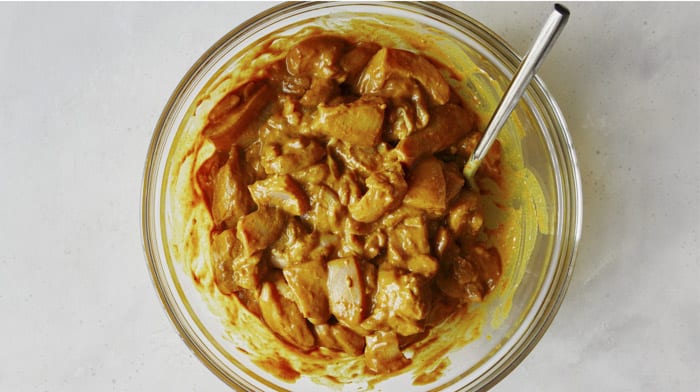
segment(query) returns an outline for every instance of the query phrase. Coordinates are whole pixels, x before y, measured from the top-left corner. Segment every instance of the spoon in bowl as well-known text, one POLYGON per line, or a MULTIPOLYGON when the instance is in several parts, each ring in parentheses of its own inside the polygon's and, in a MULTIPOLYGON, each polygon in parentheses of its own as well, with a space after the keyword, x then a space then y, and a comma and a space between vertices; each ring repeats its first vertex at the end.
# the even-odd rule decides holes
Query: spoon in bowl
POLYGON ((515 74, 507 90, 498 105, 494 114, 491 118, 480 141, 464 167, 463 173, 473 190, 478 188, 474 177, 481 163, 495 140, 498 133, 519 101, 528 86, 565 25, 570 14, 569 10, 561 4, 555 4, 554 9, 542 28, 515 74))

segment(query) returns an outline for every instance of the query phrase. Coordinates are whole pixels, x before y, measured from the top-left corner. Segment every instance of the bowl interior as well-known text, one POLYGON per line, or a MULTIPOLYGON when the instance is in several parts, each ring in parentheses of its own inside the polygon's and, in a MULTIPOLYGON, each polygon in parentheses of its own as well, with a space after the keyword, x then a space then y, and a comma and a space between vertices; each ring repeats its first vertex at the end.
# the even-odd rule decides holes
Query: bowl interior
MULTIPOLYGON (((495 108, 517 65, 519 59, 497 36, 467 17, 439 5, 398 4, 291 4, 275 8, 233 31, 213 46, 182 80, 161 117, 149 152, 144 187, 143 225, 145 246, 155 284, 166 310, 187 344, 213 372, 231 385, 253 390, 313 390, 328 380, 304 377, 291 384, 268 374, 265 366, 237 348, 260 349, 240 340, 221 319, 212 305, 212 293, 202 292, 206 277, 208 243, 195 234, 206 220, 201 211, 183 215, 188 206, 187 187, 197 161, 192 152, 207 109, 238 80, 230 74, 234 69, 242 80, 248 76, 242 69, 253 69, 255 64, 246 48, 256 45, 275 31, 275 42, 282 47, 312 26, 357 35, 424 52, 454 66, 457 76, 452 82, 471 103, 484 123, 495 108), (183 249, 198 248, 196 259, 185 259, 183 249), (390 21, 392 29, 377 33, 390 21)), ((580 200, 577 170, 564 119, 541 81, 535 79, 498 138, 503 147, 505 188, 501 189, 492 183, 493 197, 487 208, 487 222, 497 237, 505 268, 497 290, 482 304, 471 307, 471 321, 434 331, 444 340, 463 344, 446 355, 447 361, 424 357, 422 374, 434 374, 421 385, 415 385, 418 372, 409 372, 384 380, 366 380, 342 386, 342 390, 364 390, 370 385, 379 390, 393 390, 402 386, 419 390, 481 388, 494 384, 516 366, 540 338, 557 309, 568 283, 580 229, 580 200)))

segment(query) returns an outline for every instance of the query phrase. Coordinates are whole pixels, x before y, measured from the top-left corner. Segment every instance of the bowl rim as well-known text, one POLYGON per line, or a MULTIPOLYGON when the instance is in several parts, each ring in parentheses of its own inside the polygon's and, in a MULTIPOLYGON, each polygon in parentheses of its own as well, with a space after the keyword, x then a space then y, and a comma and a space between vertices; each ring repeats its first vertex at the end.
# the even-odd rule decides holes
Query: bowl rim
MULTIPOLYGON (((151 236, 158 221, 158 211, 155 211, 158 182, 152 180, 158 177, 160 161, 165 145, 165 127, 183 93, 196 82, 195 76, 208 64, 216 61, 214 54, 235 37, 284 13, 306 10, 310 7, 337 6, 359 6, 396 7, 409 12, 422 11, 439 18, 441 22, 459 20, 461 29, 470 26, 473 38, 495 49, 492 54, 514 71, 522 59, 504 39, 477 20, 447 5, 435 2, 417 2, 413 3, 373 1, 344 1, 339 3, 322 1, 318 2, 285 2, 271 7, 249 18, 225 34, 212 45, 197 59, 180 80, 167 101, 157 122, 147 152, 142 180, 141 197, 141 232, 143 248, 152 282, 164 309, 180 337, 201 362, 231 388, 240 388, 206 354, 178 318, 179 309, 174 308, 162 283, 156 255, 157 240, 151 236)), ((552 323, 566 295, 574 269, 581 237, 583 209, 581 181, 576 155, 564 116, 551 94, 539 76, 535 76, 527 93, 535 95, 559 126, 550 134, 560 146, 558 162, 564 165, 559 171, 568 187, 568 197, 560 208, 565 214, 560 218, 568 223, 562 236, 562 245, 551 285, 547 290, 546 297, 535 315, 534 322, 513 346, 513 353, 500 358, 481 376, 458 390, 488 390, 512 372, 536 346, 552 323)))

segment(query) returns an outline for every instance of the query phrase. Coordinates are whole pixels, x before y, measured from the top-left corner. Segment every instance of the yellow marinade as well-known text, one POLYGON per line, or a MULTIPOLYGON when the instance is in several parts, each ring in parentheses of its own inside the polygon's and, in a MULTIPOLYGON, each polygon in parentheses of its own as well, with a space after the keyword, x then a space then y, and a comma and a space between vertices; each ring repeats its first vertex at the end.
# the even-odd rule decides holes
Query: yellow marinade
MULTIPOLYGON (((393 47, 390 42, 312 29, 297 35, 301 38, 271 39, 249 51, 247 67, 229 75, 221 72, 195 106, 186 131, 198 133, 197 141, 175 160, 170 185, 172 201, 187 210, 181 215, 168 215, 168 226, 179 227, 179 239, 171 248, 177 259, 187 260, 193 279, 212 301, 212 308, 231 325, 232 339, 260 365, 284 380, 293 380, 305 373, 321 383, 343 383, 362 377, 375 381, 410 368, 415 369, 417 384, 432 382, 449 363, 442 360, 447 351, 478 336, 481 320, 467 309, 467 304, 481 301, 500 284, 502 243, 517 225, 507 222, 511 217, 501 204, 505 197, 500 145, 494 147, 478 176, 488 194, 482 195, 469 189, 461 175, 461 168, 480 136, 482 103, 453 87, 461 71, 415 50, 393 47)), ((415 41, 413 47, 429 44, 415 41)))

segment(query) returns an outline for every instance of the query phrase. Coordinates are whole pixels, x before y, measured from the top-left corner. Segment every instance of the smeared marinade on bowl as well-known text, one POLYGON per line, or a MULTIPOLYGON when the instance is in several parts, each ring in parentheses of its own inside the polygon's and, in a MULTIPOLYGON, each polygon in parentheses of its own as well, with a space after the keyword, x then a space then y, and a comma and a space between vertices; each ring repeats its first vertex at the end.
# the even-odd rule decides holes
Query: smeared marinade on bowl
POLYGON ((268 38, 251 47, 233 68, 221 70, 195 104, 185 130, 196 136, 191 146, 175 155, 169 189, 180 215, 170 217, 178 239, 171 247, 176 259, 183 260, 201 291, 210 299, 211 307, 229 326, 232 341, 262 368, 289 382, 305 374, 322 383, 374 382, 411 369, 415 371, 414 384, 429 384, 450 364, 444 357, 454 346, 463 345, 479 335, 479 314, 469 312, 469 304, 478 303, 502 284, 503 241, 513 237, 501 218, 488 226, 488 216, 498 216, 509 180, 502 173, 500 144, 496 143, 478 174, 483 194, 469 188, 460 171, 479 139, 482 126, 476 99, 463 91, 468 82, 454 65, 421 52, 431 43, 402 32, 403 48, 395 38, 311 28, 289 36, 268 38))

